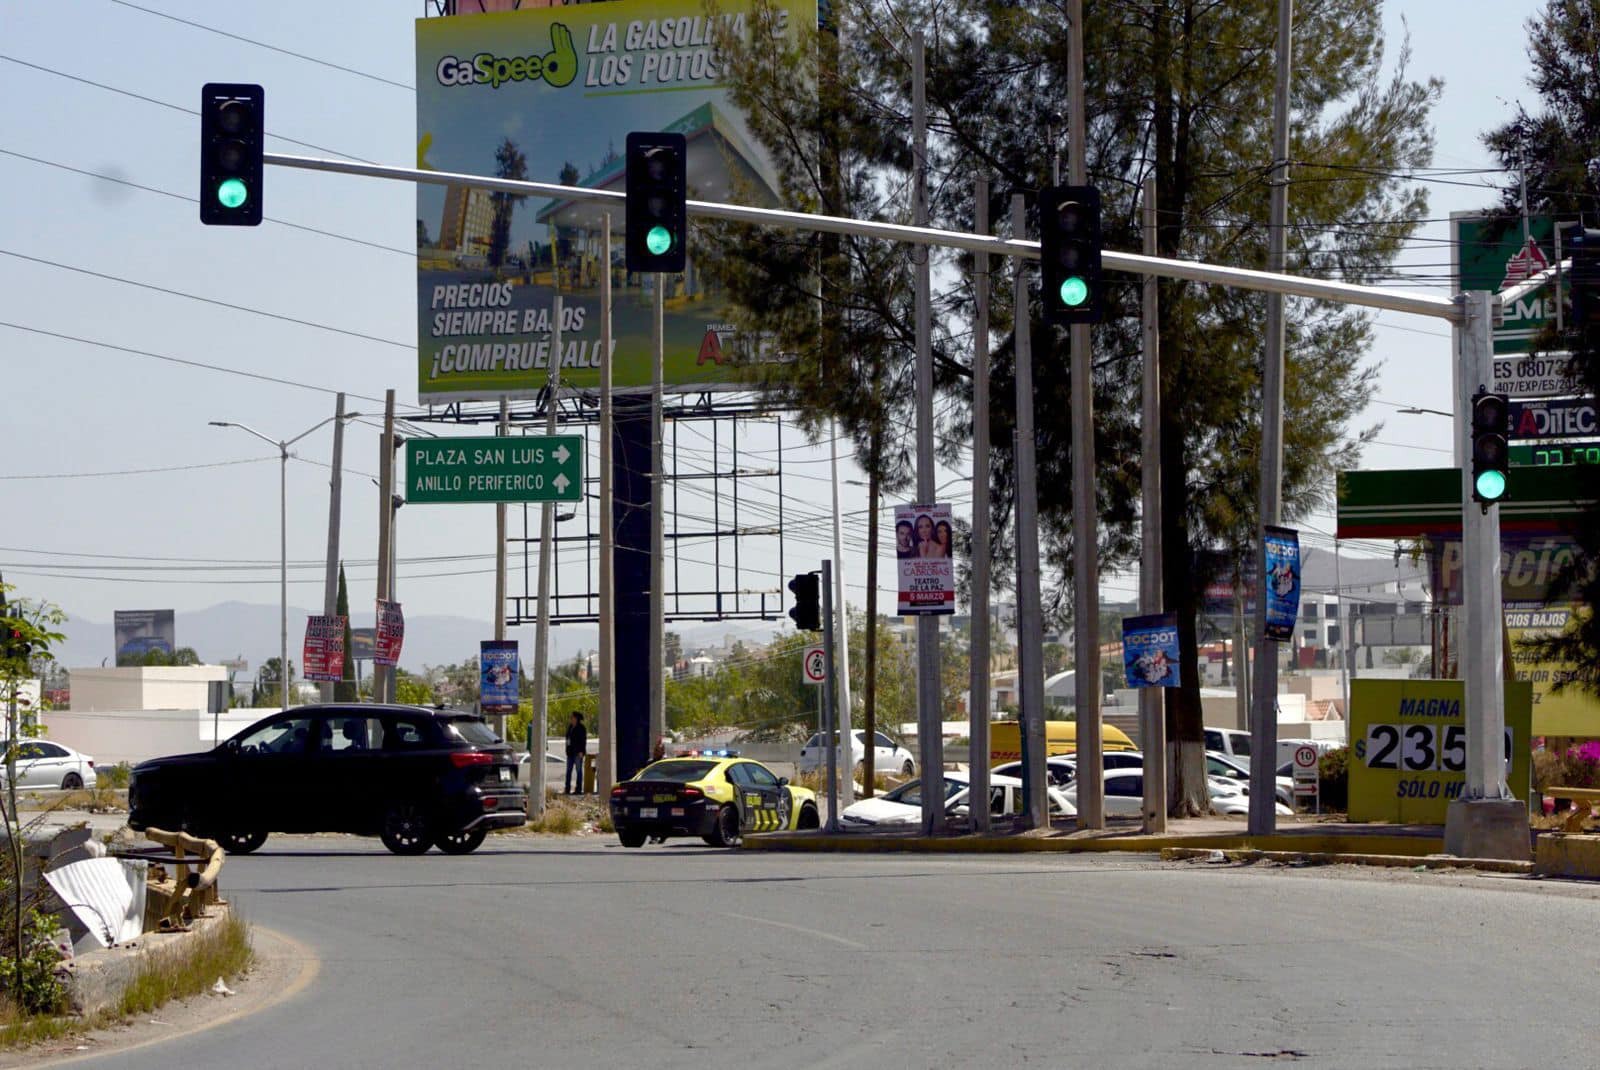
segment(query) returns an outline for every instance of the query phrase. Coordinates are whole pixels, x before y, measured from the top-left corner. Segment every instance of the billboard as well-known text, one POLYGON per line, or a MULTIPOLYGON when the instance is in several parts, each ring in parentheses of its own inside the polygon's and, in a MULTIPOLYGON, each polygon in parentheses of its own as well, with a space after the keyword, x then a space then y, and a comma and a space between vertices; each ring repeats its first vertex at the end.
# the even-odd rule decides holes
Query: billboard
MULTIPOLYGON (((689 198, 775 206, 781 182, 723 83, 712 41, 719 27, 743 34, 750 2, 735 0, 711 18, 700 0, 615 0, 611 2, 419 20, 415 26, 419 168, 623 191, 625 138, 629 131, 667 131, 686 136, 689 198)), ((612 208, 612 249, 602 250, 601 209, 587 202, 506 196, 471 187, 418 184, 418 391, 421 402, 534 396, 547 382, 552 340, 552 299, 562 296, 561 375, 564 386, 595 388, 600 368, 600 279, 609 272, 613 295, 613 377, 618 391, 650 389, 655 276, 627 273, 622 262, 623 211, 612 208)), ((687 272, 664 276, 664 377, 669 389, 698 391, 738 385, 738 362, 753 359, 758 347, 734 336, 727 302, 708 288, 695 269, 692 240, 687 272)), ((816 24, 816 0, 779 0, 784 31, 793 34, 816 24)))
POLYGON ((895 516, 895 541, 898 577, 898 615, 953 614, 955 605, 954 563, 952 554, 953 530, 949 503, 897 506, 895 516))
MULTIPOLYGON (((1530 216, 1525 227, 1519 216, 1453 212, 1450 217, 1453 278, 1458 289, 1499 292, 1551 266, 1557 260, 1555 244, 1556 222, 1551 216, 1530 216)), ((1556 288, 1548 285, 1537 292, 1503 309, 1503 321, 1493 328, 1493 352, 1496 357, 1529 353, 1533 339, 1556 318, 1556 288)), ((1513 361, 1496 364, 1496 380, 1512 378, 1513 361)))
POLYGON ((126 660, 141 661, 146 654, 156 650, 171 656, 176 648, 175 633, 175 611, 167 610, 114 611, 114 660, 120 665, 126 660))

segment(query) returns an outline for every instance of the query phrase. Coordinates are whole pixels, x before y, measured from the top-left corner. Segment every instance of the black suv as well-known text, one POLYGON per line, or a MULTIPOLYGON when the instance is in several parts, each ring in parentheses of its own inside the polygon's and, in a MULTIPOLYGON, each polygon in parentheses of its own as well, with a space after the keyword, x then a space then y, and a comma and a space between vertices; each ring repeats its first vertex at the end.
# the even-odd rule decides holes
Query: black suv
POLYGON ((422 854, 434 843, 447 854, 465 854, 477 849, 490 829, 522 826, 526 821, 528 796, 517 780, 517 764, 511 751, 478 716, 468 712, 410 706, 366 704, 299 707, 267 717, 208 752, 152 759, 133 768, 129 789, 130 827, 180 829, 218 840, 230 852, 247 853, 260 847, 270 832, 342 832, 377 836, 395 854, 422 854))

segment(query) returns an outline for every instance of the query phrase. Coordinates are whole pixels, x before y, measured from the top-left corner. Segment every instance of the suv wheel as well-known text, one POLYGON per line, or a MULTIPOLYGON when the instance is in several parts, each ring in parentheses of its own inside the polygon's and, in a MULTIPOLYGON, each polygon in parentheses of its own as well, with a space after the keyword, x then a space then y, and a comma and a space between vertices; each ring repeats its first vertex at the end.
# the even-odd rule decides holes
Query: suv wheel
POLYGON ((380 838, 387 849, 398 855, 419 855, 425 853, 431 845, 427 821, 421 807, 415 803, 394 803, 389 807, 384 816, 380 838))
POLYGON ((913 776, 915 772, 915 767, 912 759, 907 759, 904 763, 901 770, 902 776, 909 778, 913 776))
POLYGON ((232 831, 215 837, 217 841, 228 854, 248 854, 260 848, 266 841, 268 834, 264 831, 252 831, 248 832, 232 831))
POLYGON ((439 835, 436 839, 436 844, 443 853, 454 855, 464 855, 475 851, 485 840, 487 833, 486 829, 478 828, 459 832, 439 835))

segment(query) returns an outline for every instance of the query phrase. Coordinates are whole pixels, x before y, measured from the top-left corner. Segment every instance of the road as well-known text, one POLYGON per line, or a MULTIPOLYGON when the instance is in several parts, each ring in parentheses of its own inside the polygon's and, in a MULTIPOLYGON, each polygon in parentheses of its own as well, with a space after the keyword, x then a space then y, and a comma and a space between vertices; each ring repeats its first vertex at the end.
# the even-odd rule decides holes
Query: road
POLYGON ((1591 891, 1491 878, 1163 864, 1148 858, 1063 856, 830 856, 717 851, 686 843, 626 852, 609 838, 494 838, 473 857, 392 858, 373 841, 341 837, 273 838, 261 853, 227 861, 225 889, 251 920, 308 944, 323 961, 304 992, 253 1015, 168 1043, 75 1064, 168 1070, 171 1065, 247 1067, 608 1066, 946 1067, 1032 1063, 1049 1066, 1241 1066, 1277 1057, 1315 1066, 1580 1066, 1594 1059, 1586 1002, 1594 974, 1581 934, 1600 931, 1600 899, 1591 891))

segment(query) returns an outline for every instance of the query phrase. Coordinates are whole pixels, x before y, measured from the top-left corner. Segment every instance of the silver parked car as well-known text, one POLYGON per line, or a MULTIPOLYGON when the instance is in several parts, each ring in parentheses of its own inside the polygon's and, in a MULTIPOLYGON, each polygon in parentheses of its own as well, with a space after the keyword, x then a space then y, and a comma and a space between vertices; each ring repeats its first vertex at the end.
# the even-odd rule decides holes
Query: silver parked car
MULTIPOLYGON (((46 739, 26 739, 16 742, 14 755, 18 787, 29 788, 74 790, 95 788, 96 774, 92 757, 46 739)), ((4 762, 0 762, 0 780, 4 779, 6 767, 4 762)))

